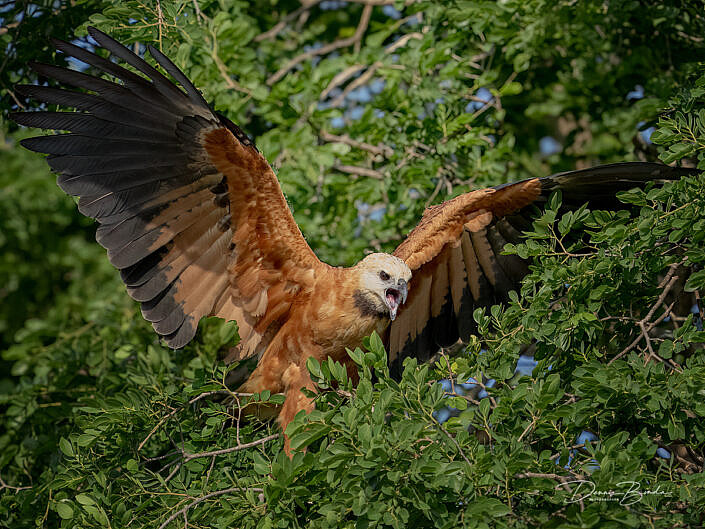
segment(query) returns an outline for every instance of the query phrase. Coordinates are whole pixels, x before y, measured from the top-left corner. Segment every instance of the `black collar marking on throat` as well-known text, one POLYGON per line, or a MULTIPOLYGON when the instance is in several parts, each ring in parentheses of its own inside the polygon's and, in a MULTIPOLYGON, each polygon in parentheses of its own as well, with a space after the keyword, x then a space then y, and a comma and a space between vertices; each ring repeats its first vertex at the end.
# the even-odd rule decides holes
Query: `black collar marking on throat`
POLYGON ((355 306, 360 312, 362 316, 370 316, 380 318, 389 317, 389 314, 387 310, 380 310, 377 304, 363 293, 360 289, 354 291, 353 297, 355 306))

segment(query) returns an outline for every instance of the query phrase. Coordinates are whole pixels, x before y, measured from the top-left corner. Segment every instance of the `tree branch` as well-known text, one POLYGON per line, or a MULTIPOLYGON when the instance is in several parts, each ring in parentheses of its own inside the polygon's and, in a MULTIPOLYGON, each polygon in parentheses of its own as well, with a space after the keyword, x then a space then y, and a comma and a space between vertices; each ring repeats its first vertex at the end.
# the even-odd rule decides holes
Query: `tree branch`
POLYGON ((184 451, 182 454, 184 458, 184 462, 186 462, 196 458, 217 456, 238 451, 260 445, 272 440, 276 439, 282 435, 279 432, 251 442, 250 443, 240 444, 230 448, 212 451, 191 454, 184 451))
MULTIPOLYGON (((636 339, 616 356, 609 361, 607 365, 610 365, 636 347, 641 340, 645 337, 649 356, 646 358, 654 358, 663 362, 667 362, 655 353, 651 345, 650 337, 648 333, 657 325, 663 321, 670 313, 675 303, 675 301, 668 306, 662 315, 653 322, 649 322, 658 308, 663 305, 666 297, 676 283, 679 277, 674 275, 678 267, 685 263, 685 258, 677 263, 674 263, 669 266, 669 270, 663 280, 659 283, 658 287, 663 289, 657 300, 650 308, 646 316, 635 324, 640 328, 640 332, 636 339)), ((669 365, 679 372, 683 372, 675 362, 669 361, 669 365)))
POLYGON ((1 27, 0 28, 0 35, 4 35, 4 34, 9 32, 10 29, 13 29, 19 26, 20 22, 16 21, 5 25, 1 27))
POLYGON ((343 83, 353 75, 366 67, 366 65, 361 64, 357 64, 351 66, 347 68, 335 75, 328 85, 323 91, 319 97, 320 100, 324 100, 328 96, 332 90, 338 86, 343 83))
MULTIPOLYGON (((216 65, 221 76, 229 88, 233 89, 246 94, 250 97, 252 97, 252 91, 244 87, 232 79, 227 70, 227 68, 218 54, 218 42, 215 34, 211 32, 212 36, 211 56, 216 65)), ((210 40, 207 37, 206 40, 210 40)))
POLYGON ((288 73, 292 69, 301 62, 319 55, 325 55, 337 49, 349 46, 361 41, 362 38, 369 24, 371 14, 373 7, 372 5, 365 5, 357 28, 353 36, 335 41, 327 45, 317 49, 312 49, 295 57, 288 62, 279 70, 267 79, 266 84, 270 86, 276 83, 288 73))
MULTIPOLYGON (((396 2, 396 0, 349 0, 350 3, 354 3, 369 6, 377 6, 394 5, 396 2)), ((410 5, 416 2, 418 0, 406 0, 404 4, 406 6, 410 5)))
POLYGON ((353 139, 348 135, 337 135, 330 133, 325 130, 321 130, 319 133, 320 138, 325 142, 334 143, 340 143, 348 145, 352 147, 364 150, 376 155, 384 156, 384 157, 389 158, 393 155, 393 151, 391 147, 382 144, 374 145, 365 142, 361 142, 353 139))
POLYGON ((319 4, 323 0, 312 0, 311 2, 305 3, 299 8, 285 16, 283 19, 266 32, 260 34, 254 38, 254 42, 260 42, 275 36, 290 22, 295 19, 303 13, 319 4))
POLYGON ((345 88, 331 103, 331 107, 334 108, 342 106, 347 95, 356 88, 365 84, 370 80, 376 71, 383 64, 380 62, 374 62, 361 76, 350 83, 345 88))
MULTIPOLYGON (((158 429, 161 426, 170 418, 183 408, 175 408, 169 413, 160 420, 139 445, 137 449, 138 453, 142 449, 147 442, 154 434, 158 429)), ((224 390, 216 390, 202 393, 193 398, 189 400, 188 405, 190 405, 206 397, 218 394, 232 394, 228 391, 224 390)))
MULTIPOLYGON (((515 478, 540 478, 556 480, 560 483, 556 488, 559 486, 565 490, 569 493, 572 492, 567 482, 573 481, 571 478, 553 473, 545 473, 526 472, 514 475, 515 478)), ((584 509, 584 504, 582 499, 578 499, 578 504, 579 502, 581 513, 584 509)))
POLYGON ((373 169, 356 166, 348 165, 335 164, 332 168, 340 172, 346 173, 358 176, 364 176, 380 180, 384 180, 384 174, 379 171, 373 169))
POLYGON ((1 475, 0 478, 0 491, 5 490, 3 489, 13 490, 16 492, 23 490, 33 489, 32 488, 31 486, 22 486, 20 487, 8 485, 3 479, 1 475))
POLYGON ((202 502, 214 497, 216 497, 234 492, 243 491, 263 492, 263 488, 246 488, 235 487, 212 492, 196 499, 181 509, 174 513, 164 522, 159 527, 159 529, 163 529, 170 523, 181 515, 186 516, 189 510, 202 502))
POLYGON ((435 422, 439 428, 454 444, 458 450, 463 459, 470 465, 472 465, 470 461, 464 452, 462 448, 453 435, 452 435, 445 429, 441 423, 435 422))
POLYGON ((405 45, 409 40, 414 39, 423 39, 423 34, 419 32, 415 32, 413 33, 406 34, 393 43, 388 46, 385 50, 386 53, 392 53, 399 48, 405 45))

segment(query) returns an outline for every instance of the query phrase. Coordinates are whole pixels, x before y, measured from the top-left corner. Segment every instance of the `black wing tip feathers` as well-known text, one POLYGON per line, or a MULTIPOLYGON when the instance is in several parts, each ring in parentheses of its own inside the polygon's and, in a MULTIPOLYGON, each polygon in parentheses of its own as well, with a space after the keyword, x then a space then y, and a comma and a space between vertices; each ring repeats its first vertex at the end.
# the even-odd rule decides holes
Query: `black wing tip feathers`
POLYGON ((26 120, 28 115, 34 114, 34 112, 20 111, 14 111, 8 113, 8 118, 16 123, 20 125, 25 125, 24 121, 26 120))
POLYGON ((38 85, 21 84, 17 84, 16 86, 15 84, 15 92, 26 97, 32 97, 32 93, 33 89, 38 87, 38 85))
MULTIPOLYGON (((142 203, 158 203, 159 196, 180 190, 174 197, 182 198, 184 193, 198 191, 192 188, 195 181, 205 178, 213 187, 212 172, 201 168, 187 174, 183 172, 190 162, 197 130, 219 123, 230 130, 242 144, 255 147, 252 142, 232 121, 215 113, 189 79, 161 52, 150 46, 149 52, 163 71, 153 67, 142 58, 113 38, 91 26, 87 33, 113 57, 107 59, 92 51, 58 39, 50 39, 56 49, 93 67, 116 79, 105 80, 99 75, 75 72, 78 84, 71 83, 70 68, 32 61, 28 66, 41 75, 84 90, 78 91, 35 84, 17 85, 17 92, 24 96, 74 109, 62 112, 13 112, 8 116, 19 124, 50 130, 70 130, 71 134, 46 135, 23 139, 19 143, 28 150, 51 154, 47 159, 52 169, 59 175, 58 184, 67 192, 100 204, 92 210, 99 223, 110 219, 106 225, 124 225, 127 234, 151 219, 159 208, 143 208, 142 203), (192 135, 179 136, 172 130, 173 124, 193 120, 192 135), (144 189, 147 194, 135 202, 135 189, 144 189), (114 58, 131 65, 138 73, 121 67, 114 58)), ((147 321, 158 320, 153 327, 170 349, 182 348, 194 338, 198 327, 197 314, 185 314, 174 298, 173 282, 163 285, 151 285, 150 300, 141 304, 147 321)), ((121 274, 126 284, 147 279, 169 265, 160 260, 164 251, 147 261, 156 239, 170 245, 177 235, 191 229, 192 224, 175 226, 173 234, 160 228, 143 237, 131 251, 122 251, 124 241, 113 240, 107 256, 116 268, 130 270, 121 274)))
POLYGON ((592 167, 558 173, 540 178, 542 182, 578 181, 582 180, 584 182, 592 176, 607 179, 627 178, 636 182, 641 181, 662 180, 674 180, 686 175, 700 173, 698 169, 672 166, 656 162, 631 161, 633 162, 619 162, 599 165, 592 167))
POLYGON ((87 26, 87 33, 103 47, 101 40, 106 40, 111 43, 116 43, 123 47, 123 45, 113 38, 104 32, 93 26, 87 26))
POLYGON ((171 75, 186 91, 187 95, 191 101, 198 105, 209 107, 207 102, 201 93, 171 59, 162 52, 151 45, 147 45, 147 49, 151 55, 161 67, 171 75))
MULTIPOLYGON (((221 125, 225 126, 236 138, 243 145, 257 150, 255 143, 241 128, 221 113, 215 112, 205 99, 201 93, 171 60, 159 50, 150 45, 147 46, 149 52, 160 66, 169 73, 186 90, 185 94, 174 82, 169 80, 132 51, 116 40, 93 26, 88 26, 87 30, 89 35, 94 38, 98 45, 113 54, 117 53, 119 57, 129 63, 139 63, 139 68, 156 85, 158 90, 163 91, 165 85, 169 85, 167 92, 187 97, 191 102, 207 110, 218 119, 221 125), (125 55, 129 56, 128 60, 125 55)), ((76 57, 84 62, 88 55, 101 59, 98 55, 82 48, 78 48, 73 44, 57 38, 51 37, 50 41, 55 48, 69 55, 79 54, 83 57, 76 57)), ((42 90, 63 90, 37 85, 20 84, 15 87, 17 92, 26 97, 42 99, 42 90)), ((27 64, 31 69, 44 76, 53 77, 53 72, 48 70, 58 66, 31 61, 27 64)), ((82 94, 82 92, 75 92, 71 91, 67 94, 82 94)), ((125 74, 130 74, 126 69, 125 74)), ((111 71, 111 75, 117 74, 111 71)), ((143 78, 145 82, 149 80, 143 78)))
POLYGON ((36 136, 38 137, 25 138, 20 141, 20 145, 29 150, 35 152, 46 154, 46 153, 42 148, 42 144, 41 140, 50 136, 36 136))
POLYGON ((655 162, 619 162, 559 173, 540 178, 542 190, 541 194, 544 199, 552 192, 556 190, 562 190, 564 200, 588 202, 603 202, 612 206, 618 204, 616 193, 620 191, 625 191, 635 187, 642 187, 651 182, 661 185, 667 182, 678 180, 683 177, 699 174, 701 171, 691 168, 677 167, 655 162))

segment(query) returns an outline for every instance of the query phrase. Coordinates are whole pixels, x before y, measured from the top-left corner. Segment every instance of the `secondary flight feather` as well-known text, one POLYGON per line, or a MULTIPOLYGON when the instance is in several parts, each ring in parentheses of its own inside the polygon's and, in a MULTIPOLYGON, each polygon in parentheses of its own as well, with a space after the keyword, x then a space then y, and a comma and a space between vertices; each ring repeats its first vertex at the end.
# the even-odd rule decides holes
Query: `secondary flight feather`
POLYGON ((230 360, 240 360, 257 355, 260 363, 240 390, 283 392, 287 396, 278 420, 284 429, 299 410, 311 410, 312 402, 299 390, 314 389, 305 364, 309 356, 348 363, 346 348, 354 348, 374 330, 385 338, 394 370, 408 356, 426 359, 442 346, 465 340, 475 331, 472 310, 504 301, 528 270, 521 258, 500 254, 506 242, 519 243, 522 230, 530 226, 530 206, 542 204, 553 189, 561 189, 568 203, 610 201, 616 192, 650 181, 676 179, 684 170, 648 163, 614 164, 470 192, 426 210, 419 224, 393 254, 370 254, 351 268, 333 267, 320 261, 306 242, 294 220, 273 170, 244 132, 225 117, 215 112, 183 73, 162 53, 150 46, 149 54, 177 84, 105 33, 89 27, 89 34, 110 54, 133 67, 139 74, 72 44, 54 39, 55 48, 112 77, 108 80, 56 66, 32 63, 37 72, 83 92, 33 85, 18 86, 18 92, 38 100, 75 109, 67 112, 19 112, 11 116, 18 124, 68 132, 22 140, 26 148, 49 155, 46 160, 58 176, 57 183, 67 193, 79 197, 78 210, 98 221, 97 239, 120 274, 130 296, 141 303, 142 314, 171 348, 184 347, 195 335, 200 318, 210 315, 237 322, 241 341, 230 360))

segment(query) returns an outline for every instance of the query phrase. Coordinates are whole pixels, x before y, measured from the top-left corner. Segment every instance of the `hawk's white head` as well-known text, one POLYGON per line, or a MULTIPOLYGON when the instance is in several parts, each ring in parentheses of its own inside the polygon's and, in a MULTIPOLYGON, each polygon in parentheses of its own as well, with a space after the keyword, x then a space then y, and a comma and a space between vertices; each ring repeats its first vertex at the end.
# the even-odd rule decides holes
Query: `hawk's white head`
POLYGON ((355 266, 360 270, 358 289, 355 293, 355 303, 364 315, 388 316, 393 321, 396 317, 399 306, 405 302, 408 294, 408 284, 412 275, 411 271, 404 261, 391 255, 382 253, 374 253, 367 256, 355 266))

